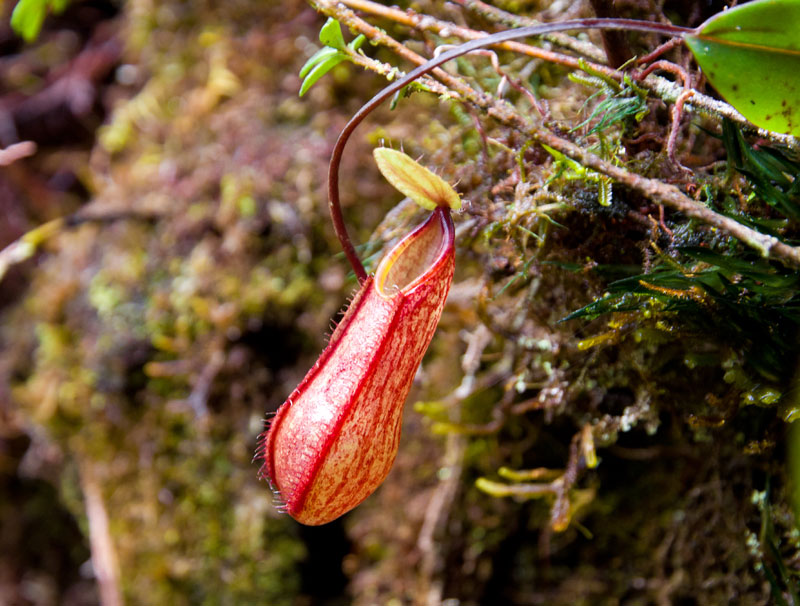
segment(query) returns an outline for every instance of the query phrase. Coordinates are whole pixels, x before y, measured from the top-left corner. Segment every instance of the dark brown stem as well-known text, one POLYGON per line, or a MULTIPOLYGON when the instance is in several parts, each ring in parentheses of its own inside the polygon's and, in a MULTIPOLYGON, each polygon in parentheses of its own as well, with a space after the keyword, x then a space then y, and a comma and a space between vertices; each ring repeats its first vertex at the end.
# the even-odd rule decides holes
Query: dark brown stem
POLYGON ((599 28, 617 30, 628 30, 643 31, 672 36, 684 36, 697 32, 694 29, 665 24, 627 19, 615 19, 594 18, 542 24, 503 31, 467 42, 441 54, 414 69, 403 77, 388 85, 361 107, 345 126, 339 136, 333 150, 329 166, 328 184, 329 196, 329 208, 335 231, 342 245, 344 253, 353 268, 360 284, 366 280, 367 275, 347 231, 340 205, 338 172, 345 145, 357 126, 382 102, 418 78, 444 63, 477 49, 499 44, 506 41, 561 31, 599 28))
POLYGON ((677 46, 683 41, 679 38, 674 38, 662 44, 646 55, 637 58, 636 63, 638 65, 643 65, 648 63, 659 57, 668 51, 677 46))
MULTIPOLYGON (((607 61, 610 66, 617 69, 631 59, 633 55, 624 32, 609 30, 603 30, 601 33, 603 45, 607 57, 607 61)), ((617 18, 617 12, 613 0, 589 0, 597 17, 608 18, 617 18)))
POLYGON ((656 70, 664 70, 677 76, 682 82, 684 90, 677 98, 671 110, 671 126, 667 144, 667 154, 670 161, 676 168, 685 172, 692 172, 692 170, 681 164, 676 155, 676 148, 677 140, 680 129, 680 124, 683 111, 683 106, 687 99, 691 98, 695 92, 692 88, 692 81, 687 71, 679 65, 664 60, 660 60, 652 63, 635 77, 638 81, 642 81, 646 76, 656 70))

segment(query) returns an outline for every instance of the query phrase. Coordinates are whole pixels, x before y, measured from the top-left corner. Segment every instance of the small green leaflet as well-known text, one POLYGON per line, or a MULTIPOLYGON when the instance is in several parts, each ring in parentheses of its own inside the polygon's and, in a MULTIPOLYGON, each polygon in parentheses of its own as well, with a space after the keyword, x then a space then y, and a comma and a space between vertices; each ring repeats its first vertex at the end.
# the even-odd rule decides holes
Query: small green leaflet
POLYGON ((710 82, 726 100, 755 125, 774 132, 800 136, 800 0, 756 0, 715 15, 698 28, 694 34, 685 35, 685 40, 710 82))
POLYGON ((323 76, 340 63, 350 59, 345 50, 357 51, 366 39, 363 33, 346 45, 341 30, 340 24, 330 17, 320 31, 319 39, 325 46, 308 59, 299 72, 299 76, 304 79, 299 93, 301 97, 323 76))
POLYGON ((461 199, 455 190, 444 180, 402 152, 386 148, 376 148, 373 152, 374 157, 380 171, 390 184, 422 207, 428 210, 433 210, 438 206, 448 206, 455 211, 461 207, 461 199))
POLYGON ((333 48, 337 50, 344 50, 345 46, 345 42, 341 30, 339 23, 334 18, 329 18, 320 30, 319 37, 320 41, 325 45, 333 48))

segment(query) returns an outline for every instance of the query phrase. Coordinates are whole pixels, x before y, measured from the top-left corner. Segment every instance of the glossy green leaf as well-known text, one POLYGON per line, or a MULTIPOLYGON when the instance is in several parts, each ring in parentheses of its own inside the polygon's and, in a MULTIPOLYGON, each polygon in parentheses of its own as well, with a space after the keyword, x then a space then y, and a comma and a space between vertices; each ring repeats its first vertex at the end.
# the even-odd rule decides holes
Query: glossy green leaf
POLYGON ((448 206, 455 211, 461 207, 461 198, 448 183, 404 153, 387 148, 376 148, 373 154, 379 169, 385 178, 399 191, 427 210, 433 210, 438 206, 448 206))
POLYGON ((776 132, 800 136, 800 0, 755 0, 714 16, 699 28, 696 34, 686 35, 685 40, 710 82, 726 100, 755 125, 776 132))

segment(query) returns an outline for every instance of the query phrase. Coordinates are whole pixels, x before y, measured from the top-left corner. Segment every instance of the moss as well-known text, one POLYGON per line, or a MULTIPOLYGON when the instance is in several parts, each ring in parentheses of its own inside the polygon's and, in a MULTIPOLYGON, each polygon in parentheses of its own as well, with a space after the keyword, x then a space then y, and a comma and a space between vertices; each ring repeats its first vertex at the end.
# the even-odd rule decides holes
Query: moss
MULTIPOLYGON (((273 510, 270 490, 257 480, 252 455, 265 411, 274 410, 290 388, 278 374, 297 357, 306 360, 320 344, 332 312, 316 282, 321 260, 333 241, 323 212, 327 120, 298 115, 293 130, 285 130, 275 110, 295 94, 281 89, 275 71, 263 68, 264 56, 278 63, 301 63, 290 40, 277 35, 287 14, 302 10, 297 4, 187 7, 168 1, 148 10, 133 2, 126 7, 125 28, 130 50, 127 60, 149 74, 147 84, 130 100, 120 105, 100 134, 90 178, 96 189, 90 212, 109 220, 65 230, 49 243, 49 249, 31 275, 30 294, 3 315, 4 362, 13 368, 12 394, 19 411, 62 456, 72 481, 62 484, 61 497, 88 533, 82 483, 68 468, 91 474, 100 485, 126 600, 132 603, 293 604, 301 588, 297 565, 306 553, 291 523, 273 510), (252 27, 272 23, 269 35, 252 27)), ((332 302, 344 300, 344 283, 331 287, 332 302)), ((307 31, 300 22, 291 36, 307 31)))

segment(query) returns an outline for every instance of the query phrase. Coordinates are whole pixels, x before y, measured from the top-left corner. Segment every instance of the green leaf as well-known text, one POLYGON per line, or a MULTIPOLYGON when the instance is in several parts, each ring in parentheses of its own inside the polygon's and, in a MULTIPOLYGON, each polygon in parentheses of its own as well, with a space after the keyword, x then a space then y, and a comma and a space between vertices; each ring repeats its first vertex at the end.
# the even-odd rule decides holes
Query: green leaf
POLYGON ((313 68, 304 79, 299 94, 302 97, 313 84, 317 82, 320 78, 337 65, 346 59, 346 56, 336 50, 333 54, 326 57, 313 68))
POLYGON ((345 44, 340 25, 335 19, 329 18, 320 30, 319 38, 323 45, 331 47, 338 50, 344 50, 345 44))
POLYGON ((362 46, 366 39, 365 34, 361 34, 358 36, 347 45, 351 50, 356 51, 362 46))
POLYGON ((357 51, 366 39, 364 35, 360 35, 345 46, 344 40, 339 23, 330 17, 321 30, 319 36, 320 40, 325 46, 319 50, 307 60, 299 72, 299 76, 304 79, 298 96, 302 97, 308 89, 330 70, 343 61, 350 59, 344 51, 346 48, 353 52, 357 51))
POLYGON ((724 120, 722 137, 730 166, 747 177, 759 199, 771 206, 787 217, 800 221, 800 191, 798 187, 800 176, 800 163, 792 159, 779 150, 764 146, 754 147, 749 145, 740 132, 729 120, 724 120))
POLYGON ((800 136, 800 15, 800 0, 756 0, 718 14, 708 20, 693 34, 685 36, 685 40, 710 82, 726 100, 755 125, 776 132, 800 136))
POLYGON ((330 47, 323 47, 308 59, 299 72, 299 77, 304 78, 311 71, 313 67, 327 59, 328 57, 339 54, 339 51, 330 47))
POLYGON ((43 23, 47 13, 48 0, 20 0, 15 7, 12 13, 10 21, 11 26, 15 32, 21 36, 27 42, 33 41, 38 35, 41 30, 43 23))
POLYGON ((385 178, 399 191, 427 210, 433 210, 438 206, 448 206, 455 211, 461 207, 461 201, 459 196, 451 186, 437 175, 419 164, 407 155, 401 152, 387 148, 376 148, 373 153, 374 157, 379 169, 385 178))

